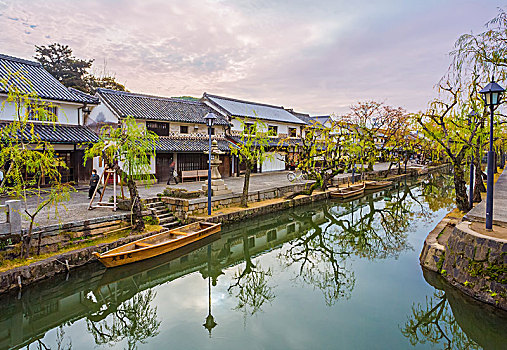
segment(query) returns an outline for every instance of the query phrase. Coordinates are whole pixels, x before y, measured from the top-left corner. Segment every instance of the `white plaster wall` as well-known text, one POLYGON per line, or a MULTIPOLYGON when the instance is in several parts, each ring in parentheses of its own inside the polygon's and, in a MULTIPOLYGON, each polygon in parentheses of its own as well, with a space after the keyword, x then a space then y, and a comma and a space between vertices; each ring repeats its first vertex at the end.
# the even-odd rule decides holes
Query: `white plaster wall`
MULTIPOLYGON (((289 127, 294 128, 296 128, 298 137, 300 137, 301 132, 300 131, 300 125, 296 124, 292 124, 270 121, 264 121, 263 119, 263 123, 267 126, 265 128, 261 128, 260 131, 263 132, 267 132, 267 127, 268 129, 269 125, 277 126, 278 130, 278 135, 282 134, 287 135, 288 135, 288 131, 289 127)), ((231 130, 234 132, 234 131, 238 132, 242 132, 243 130, 242 125, 241 127, 241 122, 239 119, 233 118, 231 122, 232 124, 231 130)), ((246 119, 246 122, 249 122, 253 123, 256 121, 252 119, 246 119)))
MULTIPOLYGON (((57 114, 59 124, 65 124, 78 125, 78 118, 81 113, 79 109, 83 105, 76 104, 72 104, 56 102, 51 102, 54 106, 58 107, 57 114)), ((9 121, 13 120, 16 116, 16 111, 14 103, 6 103, 6 96, 0 96, 1 109, 0 112, 0 120, 5 120, 9 121)), ((24 108, 21 112, 24 113, 24 108)), ((83 122, 81 119, 81 123, 83 122)))
POLYGON ((117 117, 116 116, 104 103, 100 103, 98 106, 94 107, 90 114, 85 122, 85 125, 91 125, 97 123, 117 123, 118 121, 117 117))

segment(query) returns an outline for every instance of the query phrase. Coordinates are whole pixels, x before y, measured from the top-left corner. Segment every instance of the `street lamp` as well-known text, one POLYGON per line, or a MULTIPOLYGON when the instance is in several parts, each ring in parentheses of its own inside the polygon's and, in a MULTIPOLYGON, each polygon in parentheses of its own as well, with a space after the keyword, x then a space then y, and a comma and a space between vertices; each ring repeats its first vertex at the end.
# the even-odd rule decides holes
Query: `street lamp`
POLYGON ((214 113, 208 113, 204 118, 208 127, 209 143, 209 151, 208 172, 208 215, 211 216, 211 138, 212 126, 213 126, 216 119, 216 117, 214 113))
MULTIPOLYGON (((470 176, 469 197, 469 209, 471 210, 473 207, 473 199, 474 179, 474 163, 473 165, 474 159, 474 152, 472 147, 471 163, 470 164, 470 176)), ((478 113, 473 110, 469 113, 468 118, 468 125, 471 126, 474 117, 478 116, 478 113)))
POLYGON ((487 169, 487 190, 486 213, 486 230, 492 230, 493 212, 493 197, 494 175, 494 167, 493 134, 494 108, 501 103, 502 96, 505 89, 495 82, 493 77, 491 82, 479 92, 483 95, 485 105, 490 107, 490 134, 487 169))

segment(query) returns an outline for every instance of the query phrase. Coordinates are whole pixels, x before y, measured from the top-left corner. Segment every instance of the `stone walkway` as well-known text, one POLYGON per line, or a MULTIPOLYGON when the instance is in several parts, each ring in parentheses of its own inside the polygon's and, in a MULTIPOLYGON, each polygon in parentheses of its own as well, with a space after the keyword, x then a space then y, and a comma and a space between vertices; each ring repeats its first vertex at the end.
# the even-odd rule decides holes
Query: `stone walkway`
MULTIPOLYGON (((499 177, 497 181, 494 186, 493 215, 493 224, 498 225, 502 225, 507 226, 507 174, 506 176, 507 171, 504 171, 499 177)), ((471 210, 466 214, 465 218, 472 221, 476 221, 485 222, 486 212, 486 198, 485 198, 479 203, 471 210)))
MULTIPOLYGON (((97 208, 92 210, 88 210, 89 201, 88 198, 88 189, 81 187, 75 192, 71 193, 69 201, 60 204, 58 211, 58 216, 55 217, 54 210, 49 211, 45 209, 37 216, 36 221, 38 226, 44 226, 108 216, 116 214, 109 208, 97 208)), ((249 189, 251 192, 284 186, 291 184, 287 179, 287 175, 288 171, 275 172, 256 174, 252 174, 249 189)), ((158 183, 148 187, 140 186, 139 190, 141 198, 145 199, 155 197, 168 186, 164 183, 158 183)), ((244 177, 230 177, 224 179, 225 183, 232 192, 238 194, 242 193, 244 177)), ((183 188, 189 190, 199 190, 206 181, 197 182, 193 181, 170 186, 176 188, 183 188)), ((374 165, 374 171, 387 170, 389 163, 379 163, 374 165)), ((33 211, 37 206, 36 198, 32 197, 28 202, 28 207, 29 211, 33 211)), ((111 187, 107 188, 104 198, 110 198, 113 194, 111 187)), ((23 217, 23 227, 28 227, 28 221, 23 217)), ((339 178, 350 176, 352 174, 339 174, 339 178)), ((0 204, 4 204, 7 198, 0 198, 0 204)), ((128 197, 128 189, 124 188, 125 193, 128 197)), ((126 213, 119 210, 115 213, 126 213)), ((118 187, 118 195, 121 193, 118 187)))

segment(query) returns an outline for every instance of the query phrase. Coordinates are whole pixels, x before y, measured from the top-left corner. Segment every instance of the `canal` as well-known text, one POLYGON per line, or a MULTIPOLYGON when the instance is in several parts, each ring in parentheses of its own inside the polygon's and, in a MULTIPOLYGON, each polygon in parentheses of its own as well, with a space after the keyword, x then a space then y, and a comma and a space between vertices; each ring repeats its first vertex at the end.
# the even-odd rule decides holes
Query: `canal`
POLYGON ((452 183, 445 175, 431 175, 409 183, 400 183, 390 189, 348 202, 325 201, 222 227, 222 234, 189 249, 128 266, 106 270, 98 262, 24 289, 23 293, 0 296, 0 349, 89 349, 94 348, 191 349, 502 349, 507 345, 507 315, 466 297, 447 285, 437 275, 422 271, 418 259, 426 235, 453 207, 452 183))

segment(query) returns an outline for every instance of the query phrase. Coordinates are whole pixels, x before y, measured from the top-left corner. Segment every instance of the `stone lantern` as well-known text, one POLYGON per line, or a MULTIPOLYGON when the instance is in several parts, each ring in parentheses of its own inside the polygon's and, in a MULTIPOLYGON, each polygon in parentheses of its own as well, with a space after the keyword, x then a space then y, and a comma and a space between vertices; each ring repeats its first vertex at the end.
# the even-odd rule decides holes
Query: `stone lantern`
MULTIPOLYGON (((225 152, 219 150, 217 141, 213 139, 211 150, 211 188, 214 196, 223 195, 232 193, 232 191, 228 189, 224 182, 218 169, 219 165, 223 162, 219 158, 220 155, 225 154, 225 152)), ((206 183, 202 185, 202 191, 207 191, 207 185, 206 183)), ((203 152, 206 154, 209 152, 203 152)))

